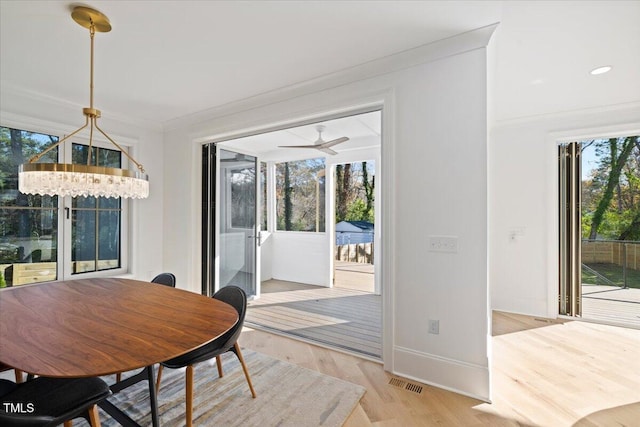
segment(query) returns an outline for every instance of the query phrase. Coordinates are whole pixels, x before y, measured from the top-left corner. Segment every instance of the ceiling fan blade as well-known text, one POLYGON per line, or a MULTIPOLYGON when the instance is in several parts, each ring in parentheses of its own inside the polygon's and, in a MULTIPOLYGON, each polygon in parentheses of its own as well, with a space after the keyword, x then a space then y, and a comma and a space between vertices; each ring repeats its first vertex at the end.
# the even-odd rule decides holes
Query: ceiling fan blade
POLYGON ((331 155, 335 155, 338 154, 337 152, 329 148, 324 147, 320 146, 318 146, 314 147, 318 149, 318 150, 331 155))
POLYGON ((316 145, 316 147, 324 148, 328 148, 347 141, 350 139, 347 137, 342 137, 330 141, 324 142, 320 144, 316 145))
POLYGON ((280 148, 317 148, 320 146, 312 145, 293 145, 289 146, 277 146, 280 148))
POLYGON ((347 137, 342 137, 330 141, 324 142, 321 138, 313 145, 299 145, 283 146, 279 146, 279 148, 311 148, 316 149, 325 153, 332 155, 339 154, 330 148, 331 147, 344 142, 348 141, 350 139, 347 137))

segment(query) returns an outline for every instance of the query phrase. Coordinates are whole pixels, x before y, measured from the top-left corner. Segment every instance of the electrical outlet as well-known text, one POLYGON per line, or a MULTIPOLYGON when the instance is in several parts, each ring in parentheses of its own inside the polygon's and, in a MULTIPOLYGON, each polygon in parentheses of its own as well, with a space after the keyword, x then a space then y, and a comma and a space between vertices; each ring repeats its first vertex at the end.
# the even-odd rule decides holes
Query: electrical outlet
POLYGON ((525 227, 511 227, 509 230, 509 241, 513 243, 521 239, 521 237, 525 235, 525 227))
POLYGON ((432 319, 428 320, 428 332, 431 334, 439 334, 439 320, 430 320, 432 319))
POLYGON ((458 236, 429 236, 428 241, 428 250, 432 252, 437 252, 458 253, 458 236))

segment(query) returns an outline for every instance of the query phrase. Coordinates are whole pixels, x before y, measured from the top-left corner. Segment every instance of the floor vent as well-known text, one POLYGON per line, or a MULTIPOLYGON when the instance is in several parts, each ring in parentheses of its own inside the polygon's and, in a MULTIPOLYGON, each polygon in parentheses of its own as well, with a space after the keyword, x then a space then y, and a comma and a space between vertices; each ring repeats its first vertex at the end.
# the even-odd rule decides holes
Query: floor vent
POLYGON ((397 378, 391 378, 389 382, 389 384, 401 388, 405 386, 406 382, 397 378))
POLYGON ((423 387, 417 384, 407 382, 397 378, 391 378, 389 382, 389 384, 399 388, 403 388, 406 390, 419 394, 421 394, 423 390, 423 387))
POLYGON ((422 393, 423 387, 419 385, 410 383, 408 383, 405 388, 410 391, 415 393, 420 394, 422 393))

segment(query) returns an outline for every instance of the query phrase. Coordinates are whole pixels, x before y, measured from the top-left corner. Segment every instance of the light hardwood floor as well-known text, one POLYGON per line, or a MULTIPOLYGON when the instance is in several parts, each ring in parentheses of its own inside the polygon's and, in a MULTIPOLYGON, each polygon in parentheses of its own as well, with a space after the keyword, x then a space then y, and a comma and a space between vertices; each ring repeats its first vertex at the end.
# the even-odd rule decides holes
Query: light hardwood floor
POLYGON ((640 330, 575 321, 552 321, 496 312, 493 317, 492 404, 487 403, 444 390, 411 381, 407 383, 422 386, 421 394, 389 383, 396 377, 383 370, 381 364, 262 331, 245 328, 239 340, 243 346, 295 364, 362 385, 368 390, 345 424, 346 427, 376 426, 547 426, 551 427, 640 426, 640 330))

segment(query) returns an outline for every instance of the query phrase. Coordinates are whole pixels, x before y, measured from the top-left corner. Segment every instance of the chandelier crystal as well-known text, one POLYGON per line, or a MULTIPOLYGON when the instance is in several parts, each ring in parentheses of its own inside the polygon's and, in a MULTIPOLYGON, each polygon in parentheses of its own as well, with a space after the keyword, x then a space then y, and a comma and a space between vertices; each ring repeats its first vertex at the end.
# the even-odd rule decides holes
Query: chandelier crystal
POLYGON ((95 32, 108 32, 112 29, 108 18, 100 12, 90 8, 80 6, 73 8, 72 17, 76 22, 90 31, 91 47, 90 86, 90 107, 82 109, 86 119, 84 125, 33 157, 27 163, 20 165, 18 176, 18 187, 20 192, 27 194, 34 194, 54 196, 65 196, 141 198, 146 198, 149 194, 149 181, 142 165, 135 160, 98 126, 97 119, 101 117, 101 112, 93 107, 93 78, 94 38, 95 32), (42 156, 89 126, 89 147, 86 165, 80 164, 50 163, 37 163, 42 156), (94 129, 101 133, 108 140, 137 167, 138 171, 92 165, 92 149, 94 129))

